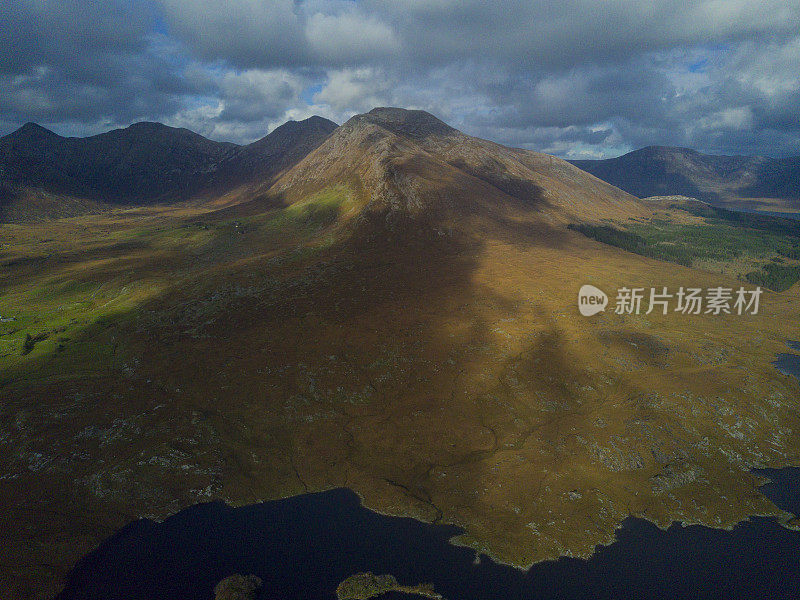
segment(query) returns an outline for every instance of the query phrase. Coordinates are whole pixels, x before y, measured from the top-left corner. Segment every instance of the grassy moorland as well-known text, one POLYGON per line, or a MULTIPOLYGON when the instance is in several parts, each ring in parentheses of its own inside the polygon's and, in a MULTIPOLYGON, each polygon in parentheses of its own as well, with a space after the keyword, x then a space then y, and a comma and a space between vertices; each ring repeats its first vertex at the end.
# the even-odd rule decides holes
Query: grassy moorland
MULTIPOLYGON (((0 376, 0 579, 12 582, 0 596, 14 599, 53 597, 70 565, 137 516, 164 517, 196 502, 217 499, 239 504, 346 485, 358 493, 368 508, 463 526, 461 542, 518 567, 562 555, 587 556, 630 514, 667 526, 675 520, 726 528, 754 513, 788 518, 760 494, 751 468, 799 464, 798 383, 771 366, 786 338, 799 339, 797 290, 765 293, 759 315, 616 315, 611 310, 587 320, 576 311, 577 289, 590 282, 611 293, 621 287, 732 285, 735 277, 660 261, 601 244, 565 226, 597 216, 635 228, 654 211, 559 160, 445 135, 417 143, 373 125, 344 127, 261 197, 236 205, 137 209, 23 225, 0 225, 0 316, 0 376)), ((690 222, 701 218, 682 211, 669 218, 690 222)))
POLYGON ((26 272, 24 259, 46 255, 30 235, 14 242, 15 266, 3 289, 4 330, 2 436, 5 562, 34 580, 25 584, 47 591, 65 567, 127 521, 140 515, 163 516, 199 500, 220 498, 239 503, 344 485, 357 490, 369 506, 388 512, 459 523, 469 531, 463 541, 519 566, 567 552, 585 556, 630 512, 666 525, 675 518, 725 527, 747 514, 776 512, 755 489, 749 466, 792 464, 798 459, 793 434, 800 422, 787 399, 797 396, 797 384, 777 374, 769 363, 791 331, 785 327, 796 297, 768 295, 760 317, 602 316, 587 322, 573 309, 578 282, 593 281, 609 289, 632 283, 678 285, 728 282, 722 276, 686 269, 664 270, 661 263, 610 250, 576 234, 544 243, 499 234, 486 239, 433 241, 434 246, 368 247, 343 243, 327 212, 274 209, 256 217, 172 215, 156 224, 118 214, 96 230, 80 220, 50 224, 40 236, 67 252, 77 226, 94 249, 26 272), (113 249, 132 236, 146 241, 115 255, 113 249), (47 335, 25 353, 25 336, 47 335), (273 219, 290 219, 292 227, 272 230, 273 219))
POLYGON ((26 380, 39 377, 74 377, 77 371, 94 368, 101 361, 91 354, 114 352, 114 341, 110 349, 98 344, 96 335, 111 321, 125 319, 134 309, 183 281, 197 279, 203 267, 247 254, 247 238, 259 237, 260 250, 274 253, 274 259, 297 260, 304 253, 316 251, 331 240, 322 238, 306 245, 310 237, 336 220, 340 212, 347 210, 347 190, 335 187, 289 207, 277 207, 261 215, 204 220, 202 211, 188 209, 184 211, 167 210, 168 218, 157 208, 148 213, 119 211, 106 215, 47 222, 33 228, 27 225, 3 225, 5 245, 0 256, 4 268, 0 301, 0 354, 4 367, 0 374, 0 382, 5 383, 25 372, 26 380), (38 357, 60 356, 57 374, 38 368, 31 372, 25 368, 38 357), (290 241, 299 244, 290 249, 290 241), (68 368, 64 361, 73 362, 68 368))

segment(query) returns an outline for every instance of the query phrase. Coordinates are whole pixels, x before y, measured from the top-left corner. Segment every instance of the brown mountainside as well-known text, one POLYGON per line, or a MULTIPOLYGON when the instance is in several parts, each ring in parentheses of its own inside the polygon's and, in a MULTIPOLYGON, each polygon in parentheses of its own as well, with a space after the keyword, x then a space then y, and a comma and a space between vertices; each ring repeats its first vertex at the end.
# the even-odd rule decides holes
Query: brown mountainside
POLYGON ((356 116, 337 129, 328 139, 280 178, 270 190, 291 202, 335 184, 350 184, 364 208, 371 212, 384 211, 426 218, 463 219, 480 214, 520 218, 535 218, 550 224, 639 216, 646 210, 637 199, 561 160, 551 156, 508 147, 462 134, 428 113, 392 108, 377 108, 365 114, 356 116))
POLYGON ((0 532, 0 581, 10 581, 0 598, 53 598, 76 562, 137 516, 160 518, 202 501, 223 500, 237 505, 338 487, 354 489, 371 509, 464 527, 460 542, 518 567, 564 555, 589 556, 632 514, 666 527, 675 521, 727 528, 753 514, 787 517, 759 492, 752 466, 784 466, 800 453, 797 381, 778 373, 771 361, 800 335, 797 290, 764 294, 758 315, 616 314, 613 308, 587 319, 576 308, 580 285, 595 284, 612 296, 620 288, 739 286, 732 277, 652 259, 597 242, 565 227, 568 223, 654 217, 654 208, 561 160, 472 138, 423 112, 381 108, 348 120, 296 163, 246 186, 230 201, 148 207, 27 225, 3 224, 0 284, 0 475, 0 532))

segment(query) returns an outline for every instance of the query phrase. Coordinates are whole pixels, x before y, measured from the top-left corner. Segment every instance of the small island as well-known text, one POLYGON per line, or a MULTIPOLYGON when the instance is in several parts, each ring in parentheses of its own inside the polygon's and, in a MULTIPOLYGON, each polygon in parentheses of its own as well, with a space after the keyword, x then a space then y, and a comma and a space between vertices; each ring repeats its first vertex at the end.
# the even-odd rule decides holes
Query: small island
POLYGON ((370 572, 353 574, 339 585, 336 591, 338 600, 369 600, 390 592, 396 592, 439 600, 447 600, 442 596, 435 592, 432 584, 421 584, 413 586, 400 585, 394 576, 389 574, 383 575, 376 575, 370 572))
POLYGON ((255 600, 257 594, 263 583, 261 579, 253 575, 244 576, 240 574, 235 574, 220 581, 214 588, 215 600, 255 600))

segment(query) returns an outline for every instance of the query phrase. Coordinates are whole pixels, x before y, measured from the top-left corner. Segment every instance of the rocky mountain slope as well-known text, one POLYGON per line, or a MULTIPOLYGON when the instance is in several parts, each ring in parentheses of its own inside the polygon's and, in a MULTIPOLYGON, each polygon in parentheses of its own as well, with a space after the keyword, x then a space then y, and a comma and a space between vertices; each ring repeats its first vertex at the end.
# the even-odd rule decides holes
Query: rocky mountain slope
POLYGON ((377 108, 365 114, 356 116, 340 127, 316 149, 278 179, 269 191, 291 202, 333 185, 345 185, 351 187, 358 204, 369 212, 385 212, 389 215, 424 219, 463 220, 469 217, 490 216, 512 224, 508 219, 534 219, 551 224, 616 217, 633 218, 647 210, 632 196, 553 156, 510 148, 463 134, 428 113, 394 108, 377 108))

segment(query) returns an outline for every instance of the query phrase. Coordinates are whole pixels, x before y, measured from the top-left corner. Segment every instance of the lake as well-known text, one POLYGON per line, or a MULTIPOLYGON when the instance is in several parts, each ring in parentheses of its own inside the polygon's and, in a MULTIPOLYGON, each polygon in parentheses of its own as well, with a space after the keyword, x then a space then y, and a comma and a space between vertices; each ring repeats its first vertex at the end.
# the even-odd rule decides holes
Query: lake
MULTIPOLYGON (((462 533, 459 528, 378 514, 363 507, 357 494, 347 489, 338 489, 236 508, 218 502, 193 506, 159 523, 144 519, 129 524, 77 564, 58 600, 211 600, 215 583, 234 573, 255 574, 265 582, 259 597, 264 600, 334 600, 337 585, 353 574, 366 571, 393 575, 404 585, 432 582, 437 592, 450 600, 636 599, 794 599, 800 597, 800 533, 780 526, 773 518, 753 517, 736 525, 731 531, 675 524, 663 531, 645 519, 627 518, 616 531, 616 541, 601 547, 587 560, 566 557, 536 564, 528 572, 499 564, 466 548, 452 545, 448 540, 462 533)), ((778 507, 800 516, 800 468, 754 470, 771 480, 760 489, 778 507)), ((800 379, 800 355, 778 354, 776 369, 800 379)), ((800 351, 800 342, 787 341, 788 347, 800 351)), ((412 599, 409 595, 395 594, 382 597, 412 599)))
MULTIPOLYGON (((781 353, 777 355, 776 359, 773 363, 778 371, 779 371, 785 375, 794 377, 800 381, 800 355, 791 353, 781 353)), ((800 342, 791 340, 787 340, 787 346, 792 349, 796 350, 800 350, 800 342)))
MULTIPOLYGON (((197 504, 159 523, 142 519, 128 525, 77 564, 60 599, 153 599, 210 600, 215 583, 234 573, 256 574, 265 582, 259 598, 274 600, 334 600, 337 584, 356 572, 392 573, 403 584, 430 582, 449 600, 529 599, 696 598, 797 598, 800 593, 800 533, 781 527, 774 519, 754 517, 727 531, 703 527, 674 525, 664 531, 644 519, 628 518, 617 531, 615 543, 599 547, 589 560, 566 558, 534 565, 528 572, 509 567, 482 556, 477 564, 474 551, 448 543, 450 538, 462 532, 456 527, 423 523, 414 519, 383 516, 361 506, 358 496, 345 488, 236 508, 220 503, 197 504)), ((797 484, 800 476, 775 477, 769 491, 785 506, 797 507, 800 503, 797 484)))

